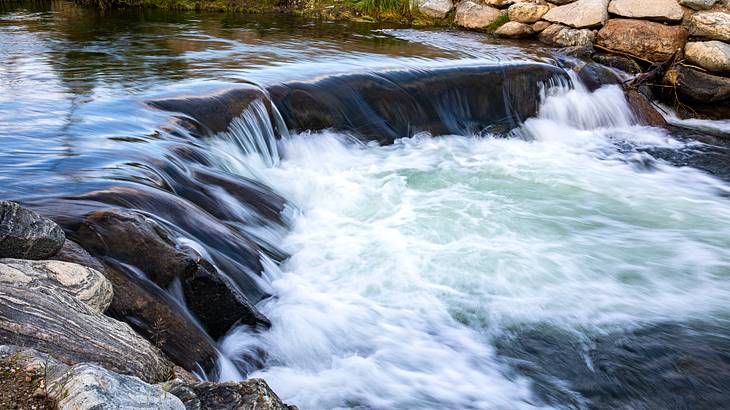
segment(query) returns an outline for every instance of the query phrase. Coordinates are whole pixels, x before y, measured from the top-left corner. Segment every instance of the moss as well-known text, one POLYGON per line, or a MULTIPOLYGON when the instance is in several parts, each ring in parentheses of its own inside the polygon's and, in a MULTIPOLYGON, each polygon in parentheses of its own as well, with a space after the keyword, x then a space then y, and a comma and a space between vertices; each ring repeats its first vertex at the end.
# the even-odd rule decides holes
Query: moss
POLYGON ((489 34, 493 33, 500 27, 509 21, 509 17, 506 13, 502 13, 496 20, 484 28, 484 31, 489 34))

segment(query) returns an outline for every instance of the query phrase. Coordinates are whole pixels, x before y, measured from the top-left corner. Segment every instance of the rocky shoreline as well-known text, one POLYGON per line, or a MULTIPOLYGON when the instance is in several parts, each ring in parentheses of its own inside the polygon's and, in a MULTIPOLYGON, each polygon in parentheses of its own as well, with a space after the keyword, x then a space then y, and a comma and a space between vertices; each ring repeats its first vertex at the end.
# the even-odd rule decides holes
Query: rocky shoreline
MULTIPOLYGON (((96 408, 123 409, 187 409, 244 408, 292 410, 296 407, 284 405, 262 379, 252 379, 237 383, 202 382, 190 372, 200 364, 191 360, 198 359, 215 366, 215 349, 211 341, 196 329, 170 328, 176 312, 154 298, 144 299, 131 281, 120 281, 121 277, 75 242, 66 239, 64 232, 56 223, 16 203, 0 200, 0 366, 3 370, 0 397, 9 397, 18 404, 53 405, 60 409, 96 408), (129 325, 131 317, 124 322, 114 318, 119 312, 120 304, 140 315, 146 314, 161 324, 157 334, 145 334, 129 325), (166 341, 167 331, 176 333, 166 341), (137 293, 137 300, 125 306, 137 293)), ((149 264, 172 262, 171 255, 155 249, 161 242, 149 243, 152 232, 136 232, 125 238, 146 243, 148 253, 141 255, 149 264)), ((212 295, 224 297, 227 292, 218 287, 212 295)), ((137 215, 128 217, 143 225, 143 218, 137 215)), ((187 275, 196 279, 203 275, 195 276, 196 269, 187 275)), ((188 321, 179 321, 178 326, 190 325, 188 321)), ((115 228, 125 224, 115 220, 115 228)), ((177 249, 171 248, 167 252, 174 253, 177 249)))

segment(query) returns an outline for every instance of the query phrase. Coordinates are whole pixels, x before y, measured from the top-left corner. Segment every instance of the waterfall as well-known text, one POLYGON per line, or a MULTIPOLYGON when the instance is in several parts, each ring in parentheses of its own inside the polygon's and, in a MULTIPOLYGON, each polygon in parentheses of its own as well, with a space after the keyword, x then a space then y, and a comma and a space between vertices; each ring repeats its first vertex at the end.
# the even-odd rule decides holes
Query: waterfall
MULTIPOLYGON (((277 166, 280 160, 276 139, 277 134, 266 106, 260 98, 252 101, 242 113, 231 121, 226 131, 215 134, 214 139, 231 142, 238 146, 243 154, 258 156, 266 166, 277 166)), ((272 103, 273 119, 275 124, 279 131, 283 131, 284 135, 288 134, 280 116, 272 103)))

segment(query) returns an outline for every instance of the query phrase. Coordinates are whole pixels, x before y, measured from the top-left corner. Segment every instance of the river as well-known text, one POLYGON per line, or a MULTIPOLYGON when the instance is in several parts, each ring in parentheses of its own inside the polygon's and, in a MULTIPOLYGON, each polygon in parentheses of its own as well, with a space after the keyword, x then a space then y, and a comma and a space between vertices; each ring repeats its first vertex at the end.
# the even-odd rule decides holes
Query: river
MULTIPOLYGON (((116 183, 164 186, 157 171, 179 145, 191 145, 209 155, 208 167, 216 172, 261 183, 286 199, 285 229, 265 223, 243 229, 263 248, 260 287, 270 295, 256 305, 272 324, 269 329, 234 328, 219 340, 219 380, 263 377, 284 401, 308 409, 719 408, 726 402, 730 371, 730 180, 727 168, 730 146, 712 133, 638 126, 619 86, 609 85, 590 92, 574 75, 542 85, 537 113, 510 130, 489 129, 452 136, 417 132, 389 143, 357 140, 357 132, 330 130, 285 130, 256 125, 267 113, 266 106, 248 108, 238 120, 240 124, 202 139, 187 136, 167 112, 149 107, 148 101, 204 95, 242 85, 267 87, 343 74, 400 71, 412 72, 521 62, 556 64, 550 51, 530 42, 498 41, 479 34, 350 23, 315 22, 296 18, 129 10, 100 13, 62 2, 47 3, 2 3, 0 14, 0 198, 17 200, 59 213, 58 197, 86 204, 88 193, 111 189, 116 183), (272 254, 289 255, 280 264, 272 254)), ((212 246, 199 237, 184 238, 203 254, 212 246)), ((700 122, 711 129, 730 131, 727 122, 700 122)), ((224 205, 246 217, 248 210, 229 202, 224 205)))

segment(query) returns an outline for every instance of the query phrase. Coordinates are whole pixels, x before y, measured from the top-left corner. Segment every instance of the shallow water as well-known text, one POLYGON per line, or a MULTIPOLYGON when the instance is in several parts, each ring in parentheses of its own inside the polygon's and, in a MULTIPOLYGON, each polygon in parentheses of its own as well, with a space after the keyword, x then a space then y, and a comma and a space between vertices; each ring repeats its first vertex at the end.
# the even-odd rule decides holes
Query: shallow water
MULTIPOLYGON (((539 114, 511 133, 456 136, 415 135, 388 146, 360 143, 351 135, 329 131, 289 135, 266 150, 260 127, 247 128, 267 111, 256 105, 228 131, 206 139, 186 138, 167 114, 144 105, 147 100, 205 93, 243 83, 266 85, 339 73, 528 61, 552 62, 549 52, 534 43, 497 42, 473 33, 420 31, 407 28, 307 21, 293 18, 142 11, 111 12, 105 16, 60 1, 45 6, 34 3, 3 5, 0 14, 0 197, 47 205, 62 197, 83 202, 83 194, 123 183, 165 186, 156 168, 179 144, 200 148, 214 158, 210 168, 259 181, 291 201, 286 216, 292 231, 282 233, 265 226, 246 230, 292 255, 281 266, 262 256, 265 271, 260 285, 273 295, 257 305, 274 324, 269 331, 235 328, 219 344, 223 379, 240 379, 245 358, 265 352, 263 369, 251 369, 250 377, 263 377, 284 400, 303 409, 357 408, 362 409, 473 409, 549 407, 625 408, 716 407, 728 398, 723 388, 730 379, 730 349, 727 301, 730 295, 730 210, 726 144, 700 132, 701 142, 686 138, 685 133, 637 126, 619 89, 612 85, 590 93, 574 78, 574 89, 561 85, 546 89, 539 114)), ((180 239, 206 253, 203 239, 180 239)), ((225 197, 227 208, 248 216, 233 199, 225 197)))

